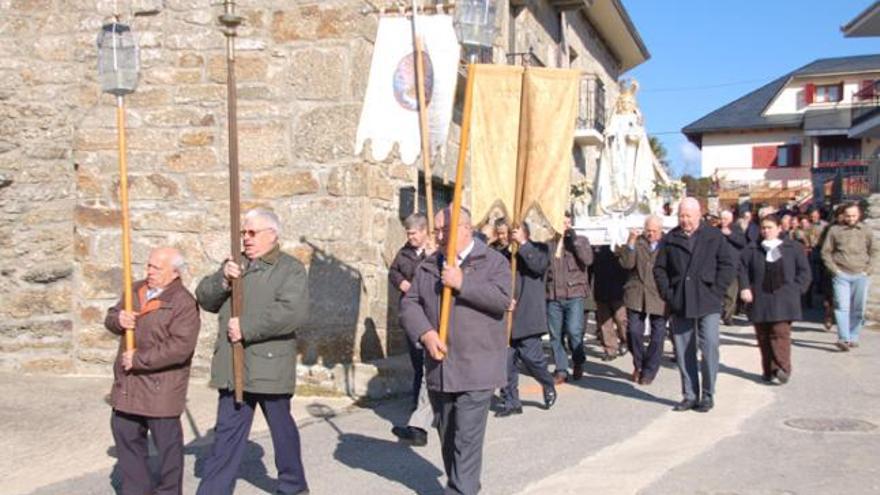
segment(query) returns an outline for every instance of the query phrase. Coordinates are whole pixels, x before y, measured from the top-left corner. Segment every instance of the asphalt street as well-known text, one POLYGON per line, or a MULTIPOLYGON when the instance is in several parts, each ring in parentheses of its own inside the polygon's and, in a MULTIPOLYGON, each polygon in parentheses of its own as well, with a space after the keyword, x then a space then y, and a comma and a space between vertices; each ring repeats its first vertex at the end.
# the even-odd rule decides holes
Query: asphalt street
MULTIPOLYGON (((540 387, 528 377, 521 380, 526 407, 523 415, 503 419, 490 417, 484 453, 483 490, 485 494, 556 494, 560 493, 633 494, 880 494, 880 359, 880 333, 866 330, 861 347, 845 354, 834 350, 835 336, 812 324, 798 324, 794 333, 793 378, 785 387, 761 384, 759 356, 751 327, 741 324, 722 328, 721 368, 715 409, 707 414, 670 411, 680 394, 679 375, 667 352, 660 374, 651 386, 638 386, 629 381, 631 363, 629 355, 604 363, 592 342, 585 377, 579 383, 560 386, 558 404, 547 412, 541 408, 540 387)), ((426 447, 414 448, 398 443, 389 428, 407 418, 408 399, 396 399, 339 410, 314 402, 300 417, 305 466, 312 494, 439 494, 445 482, 437 438, 433 434, 426 447)), ((235 492, 243 495, 273 493, 275 472, 271 439, 265 430, 252 436, 235 492)), ((38 495, 113 494, 118 483, 112 467, 112 449, 106 444, 109 460, 106 466, 45 485, 34 479, 33 489, 14 492, 38 495)), ((186 460, 185 494, 194 493, 201 473, 200 460, 208 453, 210 434, 188 444, 186 460)))

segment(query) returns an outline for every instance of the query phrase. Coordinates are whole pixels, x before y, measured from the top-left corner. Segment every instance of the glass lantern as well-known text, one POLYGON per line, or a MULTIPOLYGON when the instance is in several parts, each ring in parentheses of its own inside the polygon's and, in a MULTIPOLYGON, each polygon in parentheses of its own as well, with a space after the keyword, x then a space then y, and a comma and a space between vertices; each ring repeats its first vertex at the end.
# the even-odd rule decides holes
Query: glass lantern
POLYGON ((139 56, 137 44, 133 33, 128 25, 115 22, 104 24, 97 38, 98 58, 98 72, 102 91, 118 96, 122 96, 134 92, 138 84, 139 56))
POLYGON ((471 48, 491 48, 495 37, 495 20, 496 10, 494 0, 458 0, 455 5, 455 29, 460 43, 471 48))

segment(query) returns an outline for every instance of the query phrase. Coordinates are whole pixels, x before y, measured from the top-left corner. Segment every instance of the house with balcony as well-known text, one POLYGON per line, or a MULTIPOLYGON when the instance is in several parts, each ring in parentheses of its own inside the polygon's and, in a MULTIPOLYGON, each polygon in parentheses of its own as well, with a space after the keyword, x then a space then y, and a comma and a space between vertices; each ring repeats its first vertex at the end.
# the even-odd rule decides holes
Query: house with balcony
POLYGON ((880 91, 880 54, 819 59, 782 76, 684 127, 682 131, 702 152, 701 176, 716 178, 723 189, 756 190, 774 190, 780 200, 810 200, 821 202, 832 193, 838 200, 843 196, 856 196, 867 193, 866 172, 868 160, 877 156, 880 142, 871 122, 877 117, 880 91))

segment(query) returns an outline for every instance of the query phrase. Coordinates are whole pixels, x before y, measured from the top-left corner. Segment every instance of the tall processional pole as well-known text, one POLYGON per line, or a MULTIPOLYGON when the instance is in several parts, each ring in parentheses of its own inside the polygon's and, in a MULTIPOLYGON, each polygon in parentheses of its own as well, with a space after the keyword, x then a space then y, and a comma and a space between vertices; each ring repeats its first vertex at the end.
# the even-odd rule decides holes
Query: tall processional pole
MULTIPOLYGON (((224 12, 219 18, 223 33, 226 37, 227 71, 227 104, 230 207, 230 258, 237 263, 241 256, 241 232, 240 183, 239 174, 237 118, 237 95, 235 75, 235 41, 237 27, 241 24, 242 18, 235 14, 235 4, 230 0, 224 0, 224 12)), ((235 402, 239 404, 243 402, 244 384, 244 349, 241 341, 231 343, 234 393, 235 402)), ((231 318, 238 318, 242 310, 242 287, 240 278, 236 278, 231 281, 231 318)))

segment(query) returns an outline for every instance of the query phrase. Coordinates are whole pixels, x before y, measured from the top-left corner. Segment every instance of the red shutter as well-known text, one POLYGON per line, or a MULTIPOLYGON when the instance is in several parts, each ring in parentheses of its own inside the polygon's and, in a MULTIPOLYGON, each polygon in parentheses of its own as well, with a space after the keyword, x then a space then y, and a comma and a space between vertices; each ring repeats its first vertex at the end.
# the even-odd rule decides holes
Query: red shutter
POLYGON ((777 157, 777 147, 775 144, 770 146, 753 146, 753 168, 769 168, 776 165, 777 157))
POLYGON ((866 100, 872 98, 874 95, 874 80, 862 80, 860 83, 860 87, 858 95, 860 100, 866 100))
POLYGON ((815 84, 811 83, 806 83, 804 90, 804 96, 806 104, 809 105, 814 102, 815 94, 815 84))
POLYGON ((794 145, 788 145, 790 157, 790 166, 795 167, 801 167, 801 144, 796 144, 794 145))

